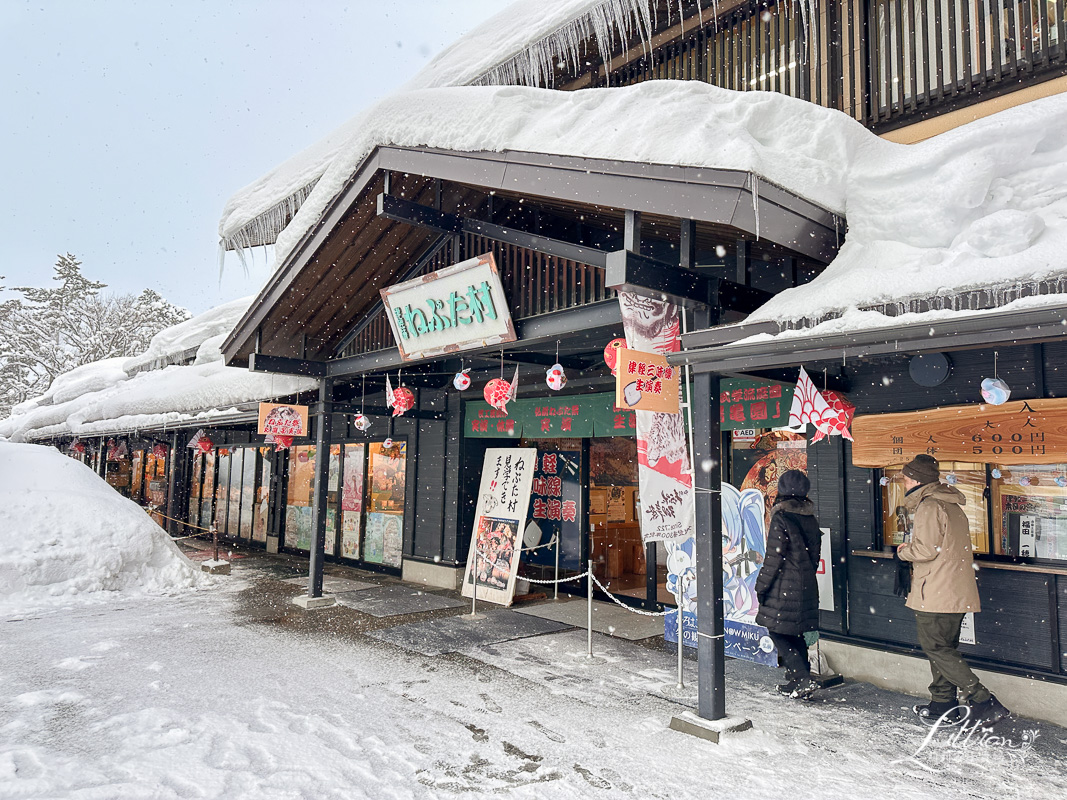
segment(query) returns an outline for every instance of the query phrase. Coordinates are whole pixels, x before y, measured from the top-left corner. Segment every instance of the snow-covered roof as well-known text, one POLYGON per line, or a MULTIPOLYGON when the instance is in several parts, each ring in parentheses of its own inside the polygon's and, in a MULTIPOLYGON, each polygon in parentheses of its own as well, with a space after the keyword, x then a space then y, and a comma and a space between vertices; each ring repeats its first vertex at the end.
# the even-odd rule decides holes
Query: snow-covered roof
POLYGON ((244 413, 239 407, 312 389, 318 385, 314 379, 254 373, 242 368, 224 366, 219 346, 249 304, 249 297, 220 306, 158 333, 145 353, 132 359, 109 359, 80 367, 56 378, 46 395, 19 405, 8 419, 0 421, 0 438, 23 441, 70 435, 88 436, 198 423, 221 424, 244 413), (196 348, 194 363, 136 373, 136 367, 196 348))
MULTIPOLYGON (((246 297, 223 304, 161 331, 154 336, 143 353, 123 361, 122 368, 131 374, 159 362, 164 363, 187 352, 198 350, 207 340, 223 336, 232 330, 251 304, 253 297, 246 297)), ((204 356, 210 361, 210 352, 204 356)))
POLYGON ((283 200, 292 189, 289 176, 322 171, 314 188, 275 244, 276 265, 283 262, 302 235, 314 226, 376 146, 432 147, 461 152, 520 151, 631 162, 730 169, 750 172, 835 212, 844 206, 845 171, 852 151, 871 137, 860 124, 837 112, 780 94, 761 92, 734 92, 699 82, 651 81, 628 87, 565 92, 524 87, 475 86, 420 90, 390 96, 345 125, 329 148, 312 148, 232 198, 219 225, 222 238, 236 247, 249 220, 283 200))

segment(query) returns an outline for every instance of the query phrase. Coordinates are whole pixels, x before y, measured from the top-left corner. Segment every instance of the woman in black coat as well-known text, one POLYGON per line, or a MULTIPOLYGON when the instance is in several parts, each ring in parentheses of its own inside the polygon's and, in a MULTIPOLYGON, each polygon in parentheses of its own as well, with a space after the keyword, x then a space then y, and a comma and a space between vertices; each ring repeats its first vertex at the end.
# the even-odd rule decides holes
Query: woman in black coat
POLYGON ((760 607, 755 622, 766 627, 779 653, 779 663, 786 669, 786 683, 778 686, 779 693, 798 698, 806 697, 819 688, 810 672, 807 647, 802 634, 818 629, 818 588, 816 574, 821 554, 821 532, 814 514, 814 505, 807 497, 811 482, 800 470, 788 470, 780 476, 768 534, 766 553, 755 588, 760 607))

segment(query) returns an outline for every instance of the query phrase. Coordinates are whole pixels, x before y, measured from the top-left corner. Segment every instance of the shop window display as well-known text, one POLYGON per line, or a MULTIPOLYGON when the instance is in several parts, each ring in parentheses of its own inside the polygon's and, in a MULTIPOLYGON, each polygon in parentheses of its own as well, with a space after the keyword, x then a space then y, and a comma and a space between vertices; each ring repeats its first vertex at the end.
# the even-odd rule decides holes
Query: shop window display
POLYGON ((143 497, 142 493, 143 481, 144 451, 140 450, 135 450, 131 456, 132 472, 131 497, 135 502, 143 502, 143 497))
POLYGON ((229 501, 229 491, 232 456, 228 448, 219 448, 218 453, 218 465, 215 496, 215 513, 214 522, 220 535, 226 535, 228 531, 229 501))
POLYGON ((212 513, 215 481, 216 455, 215 450, 203 454, 203 473, 201 493, 201 508, 199 520, 199 525, 204 528, 210 528, 213 518, 212 513))
POLYGON ((266 542, 269 507, 270 475, 271 464, 270 459, 271 448, 259 448, 259 478, 254 491, 254 514, 252 526, 252 540, 259 542, 266 542))
POLYGON ((246 540, 251 540, 253 524, 255 513, 255 491, 257 472, 256 468, 258 451, 254 448, 243 448, 242 451, 244 463, 240 488, 240 520, 238 530, 240 538, 246 540))
MULTIPOLYGON (((197 451, 192 458, 192 462, 189 497, 188 520, 191 525, 198 525, 201 505, 201 485, 203 477, 203 454, 197 451)), ((138 454, 134 453, 134 464, 139 463, 138 454)), ((135 470, 135 485, 139 485, 135 470)))
POLYGON ((393 567, 400 567, 402 562, 403 530, 403 518, 406 490, 406 443, 394 440, 388 449, 383 442, 369 443, 368 469, 369 499, 366 517, 363 551, 363 561, 393 567))
MULTIPOLYGON (((647 572, 646 551, 641 539, 636 440, 630 437, 592 438, 589 444, 590 469, 589 474, 589 544, 594 573, 615 593, 644 599, 647 592, 647 572)), ((666 578, 664 566, 656 582, 665 585, 666 578)))
POLYGON ((313 498, 315 455, 315 445, 291 447, 289 459, 285 535, 284 540, 287 547, 309 551, 313 532, 313 498))
MULTIPOLYGON (((942 482, 951 482, 967 498, 963 509, 968 519, 974 551, 978 553, 989 553, 989 525, 986 464, 965 462, 946 462, 940 464, 942 482)), ((904 502, 906 492, 902 471, 903 464, 884 469, 883 477, 887 479, 882 488, 883 528, 883 544, 887 547, 895 546, 904 542, 906 533, 910 530, 911 523, 904 502)))
POLYGON ((1067 464, 1013 466, 996 465, 991 473, 991 499, 994 528, 994 553, 999 555, 1050 560, 1067 560, 1067 464))
POLYGON ((343 477, 341 493, 341 555, 346 558, 360 559, 360 537, 363 506, 365 460, 365 443, 344 444, 343 477))

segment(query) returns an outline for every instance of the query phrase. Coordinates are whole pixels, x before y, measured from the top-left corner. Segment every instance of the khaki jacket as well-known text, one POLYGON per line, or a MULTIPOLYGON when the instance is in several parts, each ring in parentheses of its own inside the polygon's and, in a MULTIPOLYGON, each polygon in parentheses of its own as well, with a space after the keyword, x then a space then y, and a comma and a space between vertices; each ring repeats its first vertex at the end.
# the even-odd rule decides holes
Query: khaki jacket
POLYGON ((968 521, 962 507, 967 500, 956 487, 939 483, 930 483, 919 487, 905 497, 904 502, 914 520, 911 541, 898 547, 899 558, 913 563, 912 585, 905 604, 913 610, 936 613, 963 613, 980 611, 980 605, 968 521))

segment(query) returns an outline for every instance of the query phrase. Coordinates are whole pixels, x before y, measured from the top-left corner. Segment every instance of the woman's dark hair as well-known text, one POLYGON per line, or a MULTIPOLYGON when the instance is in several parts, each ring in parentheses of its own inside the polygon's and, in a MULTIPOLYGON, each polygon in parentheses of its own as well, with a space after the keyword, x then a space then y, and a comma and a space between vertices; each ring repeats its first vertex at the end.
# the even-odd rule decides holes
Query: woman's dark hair
POLYGON ((779 477, 777 488, 777 495, 779 501, 789 497, 800 498, 807 498, 810 488, 810 481, 803 471, 793 469, 783 472, 779 477))

